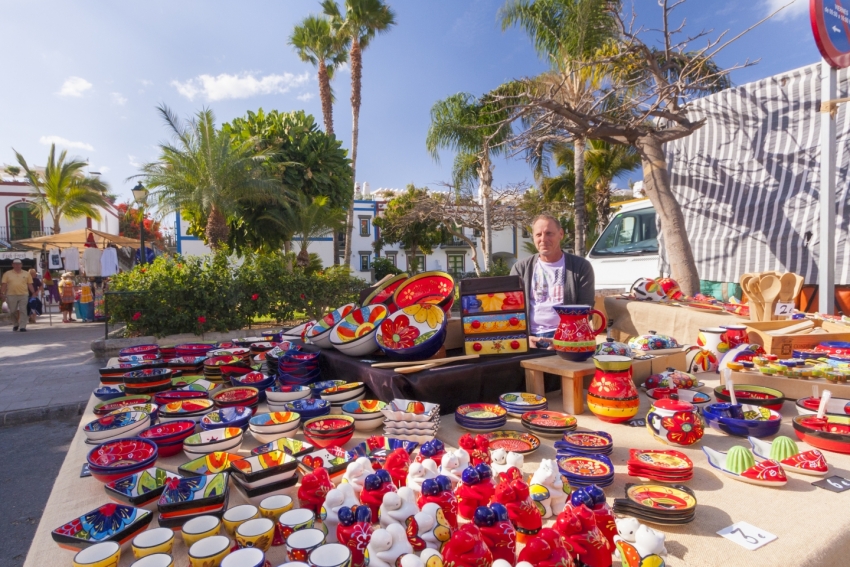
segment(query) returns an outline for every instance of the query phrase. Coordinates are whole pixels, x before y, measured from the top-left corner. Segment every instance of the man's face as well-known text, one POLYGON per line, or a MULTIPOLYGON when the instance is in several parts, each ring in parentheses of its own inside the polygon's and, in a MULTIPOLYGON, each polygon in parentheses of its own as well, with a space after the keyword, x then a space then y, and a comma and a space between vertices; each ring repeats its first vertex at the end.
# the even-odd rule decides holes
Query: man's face
POLYGON ((13 268, 15 272, 20 273, 22 270, 22 264, 20 263, 13 263, 13 268))
POLYGON ((551 220, 543 218, 535 222, 533 226, 533 241, 539 253, 543 255, 549 255, 560 249, 560 243, 564 236, 564 231, 558 224, 551 220))

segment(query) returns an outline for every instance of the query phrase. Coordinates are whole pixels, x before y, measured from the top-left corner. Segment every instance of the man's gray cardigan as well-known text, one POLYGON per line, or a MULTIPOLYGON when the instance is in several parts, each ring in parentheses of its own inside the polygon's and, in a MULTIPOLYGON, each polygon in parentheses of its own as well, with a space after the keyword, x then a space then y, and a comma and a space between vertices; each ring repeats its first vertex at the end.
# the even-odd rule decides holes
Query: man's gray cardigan
MULTIPOLYGON (((595 285, 594 272, 591 264, 584 258, 563 252, 565 257, 564 284, 564 304, 572 304, 593 306, 595 299, 595 285)), ((519 275, 523 281, 526 297, 526 303, 530 306, 532 296, 531 294, 532 280, 539 254, 535 254, 530 257, 515 263, 511 270, 511 275, 519 275)))

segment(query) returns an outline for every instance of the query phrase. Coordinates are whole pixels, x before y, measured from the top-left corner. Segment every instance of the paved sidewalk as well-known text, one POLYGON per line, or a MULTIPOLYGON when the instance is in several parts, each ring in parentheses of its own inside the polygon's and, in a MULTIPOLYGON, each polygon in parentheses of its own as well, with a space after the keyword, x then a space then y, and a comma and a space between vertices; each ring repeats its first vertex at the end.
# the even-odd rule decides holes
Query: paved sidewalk
POLYGON ((97 359, 90 349, 91 340, 103 337, 104 328, 103 323, 82 323, 62 324, 61 315, 53 314, 53 327, 48 324, 48 315, 40 316, 36 324, 29 324, 27 333, 13 332, 11 326, 0 326, 0 425, 10 425, 81 414, 99 380, 98 370, 107 361, 97 359))

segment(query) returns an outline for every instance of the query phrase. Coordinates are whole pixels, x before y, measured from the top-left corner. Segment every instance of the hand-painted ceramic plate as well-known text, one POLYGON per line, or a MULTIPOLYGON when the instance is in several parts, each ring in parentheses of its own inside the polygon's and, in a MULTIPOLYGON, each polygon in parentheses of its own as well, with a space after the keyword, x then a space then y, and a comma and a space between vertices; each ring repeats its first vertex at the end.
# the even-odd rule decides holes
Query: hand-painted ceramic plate
POLYGON ((196 476, 214 474, 227 471, 230 467, 230 463, 245 458, 240 455, 234 453, 224 452, 213 452, 185 463, 178 468, 179 472, 187 476, 196 476))
POLYGON ((430 303, 439 305, 447 300, 451 301, 455 290, 455 282, 450 274, 439 271, 431 271, 418 274, 405 280, 394 292, 393 301, 400 309, 416 304, 430 303))
POLYGON ((540 440, 537 436, 527 433, 516 431, 504 430, 500 430, 486 434, 489 444, 491 450, 498 449, 504 449, 505 451, 526 454, 533 452, 540 446, 540 440))
POLYGON ((147 395, 133 395, 116 398, 96 405, 93 409, 94 415, 105 415, 117 409, 121 409, 127 406, 143 404, 148 404, 151 400, 151 396, 147 395))
POLYGON ((140 506, 160 496, 167 482, 172 479, 179 479, 181 476, 157 467, 152 467, 139 473, 136 473, 120 479, 112 481, 104 485, 106 492, 113 498, 134 506, 140 506))
POLYGON ((507 412, 503 407, 493 404, 477 403, 475 404, 465 404, 457 408, 456 414, 466 418, 479 419, 489 419, 507 416, 507 412))
POLYGON ((85 548, 97 543, 108 541, 115 541, 120 544, 127 541, 146 528, 153 518, 152 512, 144 509, 131 506, 109 503, 82 515, 52 531, 51 536, 61 547, 79 549, 85 548))
POLYGON ((188 510, 220 504, 226 501, 227 497, 229 473, 224 472, 215 474, 195 476, 168 483, 157 504, 161 514, 167 514, 184 510, 188 510))
POLYGON ((161 407, 161 414, 171 416, 187 414, 194 414, 208 410, 214 405, 212 400, 205 398, 199 398, 195 399, 190 399, 172 402, 161 407))
POLYGON ((521 416, 522 421, 527 422, 535 426, 543 428, 566 428, 575 426, 577 422, 575 417, 565 413, 549 411, 542 411, 540 412, 527 412, 521 416))
POLYGON ((213 402, 224 403, 234 403, 242 401, 250 400, 258 396, 259 392, 256 388, 245 386, 243 387, 234 387, 223 390, 213 395, 212 400, 213 402))
POLYGON ((311 444, 300 440, 285 437, 263 445, 258 446, 251 451, 251 455, 257 455, 268 452, 279 450, 296 457, 300 457, 313 451, 315 447, 311 444))
MULTIPOLYGON (((418 304, 403 308, 385 318, 376 332, 376 339, 378 346, 391 351, 399 351, 403 353, 409 349, 417 354, 421 349, 416 348, 424 343, 442 331, 445 324, 446 315, 441 309, 433 305, 425 304, 418 304)), ((422 358, 427 358, 427 353, 422 358)), ((435 351, 440 348, 436 346, 435 351)))
POLYGON ((693 462, 684 454, 678 451, 672 450, 648 450, 630 449, 630 462, 634 461, 645 467, 660 469, 667 471, 689 471, 693 469, 693 462))
POLYGON ((502 394, 499 398, 500 403, 504 403, 513 406, 538 406, 547 402, 546 398, 542 396, 530 393, 520 392, 502 394))
POLYGON ((562 442, 573 447, 580 450, 593 449, 597 449, 601 451, 610 447, 613 445, 613 440, 609 433, 603 432, 588 432, 572 431, 564 434, 562 442))
POLYGON ((685 487, 667 486, 656 484, 642 484, 638 485, 627 485, 626 492, 627 498, 634 503, 647 508, 658 510, 685 511, 694 508, 697 504, 696 499, 692 493, 686 491, 685 487))
POLYGON ((597 477, 604 478, 613 474, 613 466, 608 458, 601 456, 579 455, 569 455, 558 457, 558 466, 562 473, 568 476, 579 477, 590 479, 597 477))

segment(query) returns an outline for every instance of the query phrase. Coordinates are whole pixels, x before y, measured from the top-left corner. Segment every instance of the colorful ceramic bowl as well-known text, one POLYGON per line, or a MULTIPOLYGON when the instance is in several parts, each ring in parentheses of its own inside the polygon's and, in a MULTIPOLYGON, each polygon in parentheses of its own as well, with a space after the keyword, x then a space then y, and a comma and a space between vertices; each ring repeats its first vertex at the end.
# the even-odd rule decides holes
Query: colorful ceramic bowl
POLYGON ((267 401, 281 403, 310 398, 312 394, 311 388, 306 385, 291 385, 275 384, 266 390, 267 401))
POLYGON ((185 463, 178 468, 178 472, 185 477, 207 475, 229 471, 231 462, 243 459, 244 457, 238 454, 221 451, 216 451, 199 457, 185 463))
POLYGON ((139 437, 149 439, 157 443, 164 442, 181 441, 186 437, 194 433, 196 423, 191 420, 177 420, 156 425, 148 428, 139 433, 139 437))
POLYGON ((207 413, 214 410, 214 404, 212 400, 205 398, 191 399, 172 402, 160 407, 160 420, 164 422, 175 420, 191 420, 197 423, 207 413))
POLYGON ((88 423, 83 427, 83 431, 86 437, 89 441, 101 442, 105 440, 118 437, 133 436, 134 432, 144 430, 151 422, 150 414, 144 412, 130 411, 120 411, 120 412, 101 417, 88 423))
POLYGON ((358 396, 365 391, 365 384, 362 382, 350 382, 339 386, 335 386, 324 390, 321 393, 321 398, 330 402, 336 402, 347 401, 358 396))
POLYGON ((336 446, 341 446, 350 440, 354 432, 354 419, 348 416, 340 415, 338 416, 325 416, 311 419, 305 422, 303 427, 304 431, 304 435, 309 442, 321 448, 336 446))
POLYGON ((259 510, 255 505, 246 504, 233 507, 227 510, 222 517, 222 523, 226 532, 232 536, 239 525, 245 522, 260 517, 259 510))
POLYGON ((378 304, 391 305, 395 290, 409 277, 407 273, 400 273, 386 280, 381 284, 375 287, 373 291, 360 303, 363 305, 369 305, 378 304))
POLYGON ((432 304, 438 306, 445 312, 449 311, 453 305, 455 286, 454 278, 448 273, 440 271, 429 271, 420 273, 405 280, 398 286, 393 295, 393 302, 398 308, 402 309, 418 304, 432 304))
POLYGON ((291 402, 285 402, 279 406, 275 404, 269 403, 269 408, 278 411, 296 412, 300 415, 303 422, 309 419, 326 415, 330 412, 331 406, 329 401, 321 399, 304 399, 291 402))
POLYGON ((165 528, 154 528, 143 532, 136 536, 132 542, 132 550, 134 555, 137 559, 157 553, 171 554, 174 543, 174 533, 171 529, 165 528))
POLYGON ((232 387, 215 393, 212 397, 212 401, 217 407, 248 406, 253 404, 259 400, 259 389, 246 386, 240 386, 238 387, 232 387))
POLYGON ((294 505, 292 497, 285 495, 275 495, 264 498, 259 505, 259 510, 261 515, 271 519, 276 522, 283 513, 292 509, 294 505))
POLYGON ((128 356, 141 355, 159 354, 159 345, 155 344, 146 344, 144 345, 139 345, 122 349, 119 352, 119 357, 124 357, 128 356))
POLYGON ((184 542, 187 548, 191 548, 193 544, 202 539, 218 535, 220 533, 222 521, 217 517, 210 515, 203 515, 191 519, 184 524, 181 531, 184 542))
POLYGON ((174 560, 170 554, 162 553, 158 553, 154 554, 148 555, 132 563, 130 567, 174 567, 174 560))
POLYGON ((242 444, 244 434, 243 430, 239 428, 228 427, 226 428, 200 432, 186 438, 183 442, 183 450, 190 459, 194 459, 200 456, 215 452, 227 451, 232 452, 236 452, 242 444))
POLYGON ((252 409, 242 406, 236 406, 218 409, 205 414, 200 421, 200 425, 203 430, 208 430, 219 429, 229 427, 237 427, 244 430, 247 426, 253 414, 252 409))
POLYGON ((378 347, 374 337, 380 324, 390 313, 385 305, 371 305, 356 309, 340 321, 332 330, 330 339, 331 345, 349 356, 363 356, 373 353, 378 347))
POLYGON ((313 445, 301 440, 285 438, 280 438, 272 442, 256 447, 250 451, 252 455, 257 455, 268 452, 279 450, 296 457, 311 453, 314 449, 313 445))
POLYGON ((799 439, 816 448, 828 451, 842 453, 850 453, 850 416, 828 416, 819 421, 816 416, 806 415, 801 415, 793 418, 792 425, 796 434, 799 439))
POLYGON ((655 388, 647 390, 647 396, 654 400, 669 399, 673 398, 699 406, 706 404, 711 402, 711 397, 707 394, 696 390, 672 388, 655 388))
POLYGON ((87 460, 92 476, 105 483, 139 472, 153 465, 158 457, 157 445, 148 439, 137 437, 133 437, 108 441, 92 449, 87 456, 87 460))
POLYGON ((348 415, 357 421, 360 420, 372 420, 377 418, 386 419, 382 411, 387 405, 387 403, 379 400, 359 400, 345 403, 342 407, 344 414, 348 415))
POLYGON ((180 401, 188 399, 201 399, 210 397, 208 391, 188 390, 170 390, 162 392, 155 393, 154 400, 156 404, 163 405, 176 401, 180 401))
POLYGON ((297 428, 301 421, 301 416, 296 412, 273 412, 269 413, 258 414, 249 421, 251 430, 264 434, 283 433, 297 428))
POLYGON ((230 552, 230 540, 224 536, 216 535, 199 540, 190 547, 188 553, 190 567, 219 567, 222 561, 230 552))
MULTIPOLYGON (((737 400, 741 403, 745 403, 754 406, 766 407, 777 412, 780 411, 785 400, 784 395, 781 391, 776 389, 762 386, 742 384, 735 384, 735 392, 737 400)), ((714 389, 715 398, 720 402, 729 403, 731 400, 729 393, 725 386, 721 385, 714 389)))
POLYGON ((351 552, 347 546, 337 543, 330 543, 318 547, 309 553, 307 563, 313 567, 348 567, 351 563, 351 552))
POLYGON ((644 335, 630 338, 628 342, 629 348, 633 350, 640 350, 644 351, 659 350, 679 348, 679 343, 675 338, 664 335, 657 335, 654 331, 650 331, 648 335, 644 335))
POLYGON ((309 387, 312 393, 311 397, 316 398, 320 397, 321 393, 325 390, 331 388, 345 385, 347 382, 344 380, 325 380, 311 383, 309 387))
POLYGON ((262 517, 246 521, 237 527, 235 533, 235 539, 238 545, 242 548, 254 548, 259 549, 265 553, 270 549, 274 535, 275 527, 275 522, 268 518, 262 517))
POLYGON ((148 395, 133 395, 131 396, 125 396, 117 398, 97 404, 93 409, 93 413, 96 415, 106 415, 113 411, 127 407, 127 406, 145 404, 150 403, 152 397, 148 395))
POLYGON ((408 306, 390 315, 382 321, 375 336, 378 346, 390 359, 401 360, 411 360, 426 359, 437 353, 443 345, 445 339, 448 319, 445 313, 438 306, 425 303, 408 306))
POLYGON ((731 411, 734 407, 727 403, 716 403, 706 406, 703 410, 703 416, 710 427, 714 429, 730 435, 744 437, 752 436, 758 438, 768 437, 776 434, 781 426, 781 415, 776 411, 763 407, 746 404, 740 404, 745 419, 733 419, 731 411))
POLYGON ((305 339, 309 342, 321 348, 331 348, 330 337, 330 330, 344 318, 348 316, 358 305, 350 303, 340 307, 318 320, 315 325, 311 326, 305 334, 305 339))
MULTIPOLYGON (((832 397, 827 403, 826 410, 826 415, 830 416, 845 417, 850 415, 850 399, 845 399, 832 397)), ((820 403, 820 397, 808 397, 798 399, 795 404, 798 414, 803 415, 813 415, 817 413, 820 403)))
POLYGON ((117 567, 120 559, 120 546, 117 542, 111 541, 106 542, 97 543, 78 552, 75 556, 73 562, 74 567, 117 567))
POLYGON ((523 454, 533 453, 540 445, 540 439, 533 434, 516 431, 504 430, 491 432, 485 435, 489 442, 489 446, 490 450, 503 449, 508 452, 513 452, 523 454))

